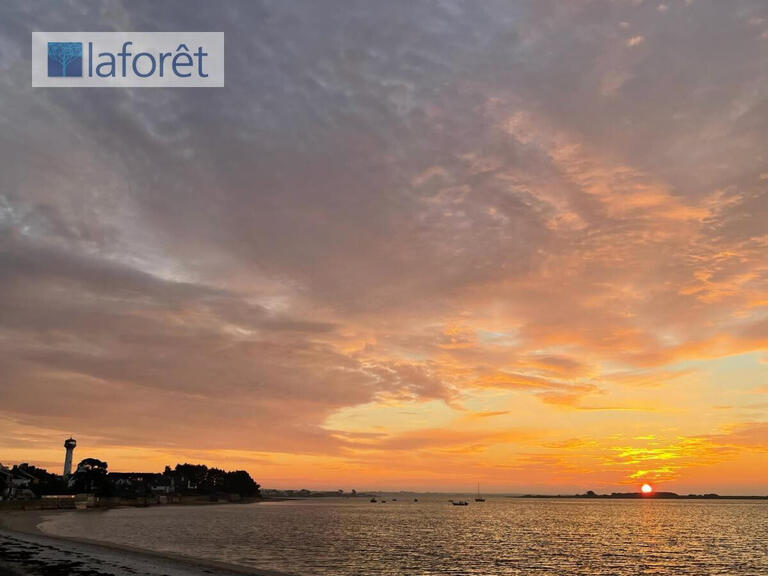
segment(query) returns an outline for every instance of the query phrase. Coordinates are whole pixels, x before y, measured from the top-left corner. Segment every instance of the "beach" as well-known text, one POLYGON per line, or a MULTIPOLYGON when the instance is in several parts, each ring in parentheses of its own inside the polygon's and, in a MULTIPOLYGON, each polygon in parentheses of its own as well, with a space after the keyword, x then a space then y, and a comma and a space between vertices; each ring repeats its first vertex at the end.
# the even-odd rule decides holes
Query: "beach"
POLYGON ((287 576, 285 572, 277 572, 235 567, 216 562, 188 558, 176 555, 146 551, 112 544, 96 543, 80 539, 52 537, 41 532, 37 527, 43 520, 62 513, 54 511, 15 511, 0 514, 0 573, 16 576, 134 576, 231 576, 247 574, 255 576, 287 576))

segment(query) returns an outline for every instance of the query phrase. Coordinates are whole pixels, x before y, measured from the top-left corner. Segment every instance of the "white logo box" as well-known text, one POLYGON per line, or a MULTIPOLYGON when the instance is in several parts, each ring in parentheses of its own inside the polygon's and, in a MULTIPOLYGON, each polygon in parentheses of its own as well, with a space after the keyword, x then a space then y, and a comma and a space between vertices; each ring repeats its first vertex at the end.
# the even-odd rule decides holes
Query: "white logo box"
POLYGON ((32 86, 40 87, 224 87, 224 32, 32 32, 32 86), (82 76, 48 76, 48 42, 82 42, 82 76), (99 71, 108 71, 111 58, 106 55, 114 55, 115 67, 115 76, 101 77, 96 75, 98 64, 105 64, 99 71), (154 71, 145 77, 152 69, 154 61, 154 71))

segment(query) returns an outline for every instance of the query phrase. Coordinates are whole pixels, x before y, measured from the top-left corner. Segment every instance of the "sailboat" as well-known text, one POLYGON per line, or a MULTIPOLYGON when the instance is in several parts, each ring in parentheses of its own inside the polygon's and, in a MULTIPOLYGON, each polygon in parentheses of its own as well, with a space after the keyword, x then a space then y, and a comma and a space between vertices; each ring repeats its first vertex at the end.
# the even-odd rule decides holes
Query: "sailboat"
POLYGON ((479 487, 479 483, 478 481, 477 490, 477 496, 475 499, 476 502, 484 502, 486 501, 485 498, 484 498, 480 496, 479 487))

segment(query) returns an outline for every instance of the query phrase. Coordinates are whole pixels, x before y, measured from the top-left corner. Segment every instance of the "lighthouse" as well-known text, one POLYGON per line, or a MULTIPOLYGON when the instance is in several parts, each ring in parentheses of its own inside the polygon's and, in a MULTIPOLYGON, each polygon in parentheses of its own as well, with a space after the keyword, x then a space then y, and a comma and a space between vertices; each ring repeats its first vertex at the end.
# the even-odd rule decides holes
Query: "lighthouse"
POLYGON ((64 446, 66 450, 66 454, 64 464, 64 468, 63 473, 64 477, 68 477, 71 473, 73 452, 76 446, 76 440, 71 437, 64 441, 64 446))

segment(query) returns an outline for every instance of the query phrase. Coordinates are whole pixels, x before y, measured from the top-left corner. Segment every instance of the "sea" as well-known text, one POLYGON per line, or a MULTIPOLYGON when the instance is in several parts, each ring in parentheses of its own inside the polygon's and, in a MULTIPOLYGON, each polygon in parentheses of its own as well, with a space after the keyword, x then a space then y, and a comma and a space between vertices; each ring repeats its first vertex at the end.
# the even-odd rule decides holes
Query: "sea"
POLYGON ((485 502, 470 501, 469 506, 453 506, 446 496, 414 496, 387 497, 387 503, 372 503, 366 498, 329 498, 248 504, 130 508, 65 513, 47 518, 39 528, 53 535, 75 537, 223 562, 244 567, 268 569, 305 576, 484 575, 768 575, 768 501, 730 501, 530 499, 489 496, 485 502))

